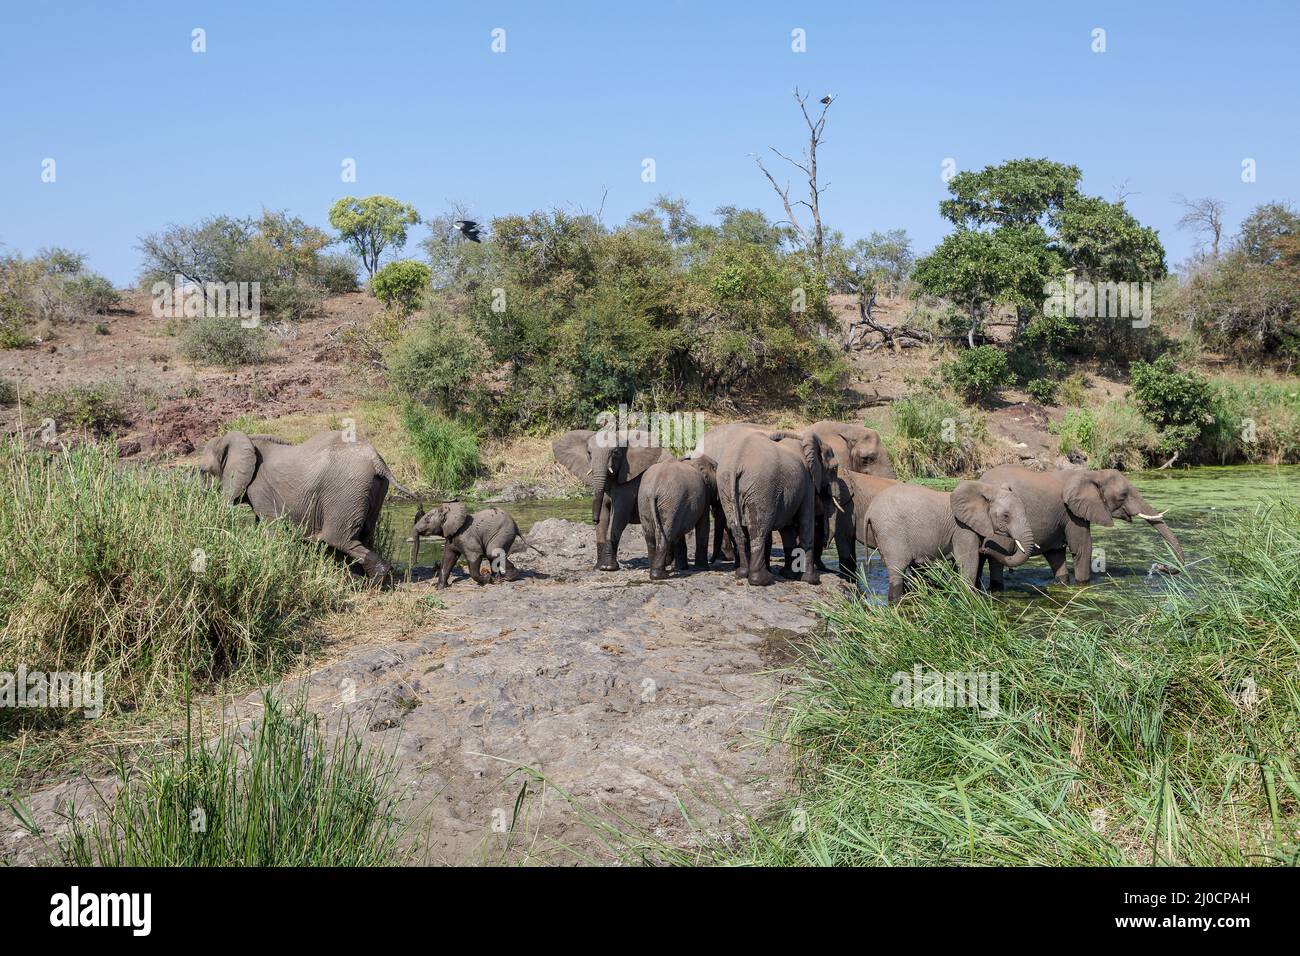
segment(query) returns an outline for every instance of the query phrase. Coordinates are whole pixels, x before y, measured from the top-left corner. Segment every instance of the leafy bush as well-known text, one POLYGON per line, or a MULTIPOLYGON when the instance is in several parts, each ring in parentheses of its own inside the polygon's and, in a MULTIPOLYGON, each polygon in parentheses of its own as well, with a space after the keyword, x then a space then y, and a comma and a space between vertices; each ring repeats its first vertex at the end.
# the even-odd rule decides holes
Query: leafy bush
POLYGON ((403 399, 418 402, 445 414, 474 408, 482 393, 478 380, 488 365, 487 351, 478 338, 456 321, 440 314, 428 317, 400 339, 388 352, 389 379, 393 388, 403 399))
POLYGON ((333 295, 355 292, 358 288, 358 264, 350 255, 322 255, 317 260, 315 273, 320 285, 326 294, 333 295))
POLYGON ((0 406, 10 406, 16 403, 18 398, 18 392, 17 387, 13 382, 8 379, 0 379, 0 406))
POLYGON ((940 373, 945 383, 968 401, 977 402, 987 400, 1011 381, 1006 354, 996 346, 985 345, 961 351, 955 360, 945 362, 940 365, 940 373))
POLYGON ((1068 411, 1062 421, 1051 428, 1060 436, 1060 453, 1067 456, 1076 449, 1086 454, 1090 468, 1117 468, 1123 470, 1139 470, 1146 467, 1160 447, 1160 436, 1155 427, 1130 405, 1122 402, 1111 402, 1097 410, 1079 409, 1068 411))
POLYGON ((425 478, 429 485, 444 494, 456 494, 466 489, 481 470, 481 463, 477 434, 472 427, 413 403, 407 403, 402 409, 402 424, 425 478))
POLYGON ((892 461, 901 480, 912 480, 916 478, 975 474, 991 463, 989 437, 983 417, 961 405, 929 393, 919 393, 897 400, 892 404, 893 432, 884 438, 892 461))
POLYGON ((1086 394, 1089 383, 1086 375, 1076 372, 1068 376, 1060 383, 1059 394, 1062 405, 1078 407, 1083 405, 1086 399, 1086 394))
POLYGON ((386 307, 394 309, 403 315, 410 313, 417 306, 424 291, 429 287, 432 273, 429 266, 415 260, 400 260, 389 263, 375 273, 371 281, 371 289, 376 298, 386 307))
POLYGON ((285 212, 265 210, 256 219, 221 216, 206 219, 193 226, 170 226, 164 231, 142 236, 139 247, 145 264, 140 281, 146 288, 158 282, 171 286, 179 274, 185 281, 203 286, 209 283, 258 282, 262 307, 274 317, 295 320, 317 313, 326 293, 340 286, 355 287, 355 269, 349 283, 345 258, 321 255, 330 242, 328 234, 285 212))
MULTIPOLYGON (((497 218, 482 245, 431 241, 424 245, 433 259, 432 314, 464 313, 492 376, 490 404, 474 389, 470 401, 481 406, 479 418, 489 433, 546 432, 565 427, 592 425, 600 412, 625 404, 646 409, 731 405, 742 399, 768 405, 796 403, 809 413, 828 413, 837 407, 848 367, 841 349, 821 332, 834 324, 827 305, 826 278, 813 270, 801 253, 785 252, 759 224, 766 221, 757 211, 744 212, 745 229, 732 229, 742 212, 733 210, 723 227, 702 226, 677 201, 663 200, 611 230, 591 218, 558 211, 497 218)), ((401 355, 415 343, 397 349, 390 364, 398 390, 425 384, 401 355)), ((448 376, 435 376, 424 401, 444 411, 452 410, 446 397, 437 396, 448 376)), ((451 388, 462 388, 465 380, 452 374, 451 388)))
POLYGON ((103 672, 107 710, 124 710, 150 702, 176 699, 190 680, 201 687, 236 675, 256 682, 270 677, 299 656, 301 636, 295 630, 305 619, 339 605, 348 591, 347 573, 326 551, 302 543, 296 528, 282 522, 254 523, 224 502, 218 489, 185 472, 123 467, 112 448, 86 444, 56 455, 29 452, 14 440, 0 443, 0 536, 11 544, 0 556, 0 671, 12 672, 21 661, 31 670, 103 672))
POLYGON ((42 249, 33 259, 17 255, 0 257, 0 347, 15 348, 30 344, 32 337, 25 327, 36 322, 71 322, 92 314, 105 314, 120 303, 120 295, 106 278, 86 269, 84 254, 60 248, 42 249))
POLYGON ((130 409, 137 397, 131 388, 118 383, 103 381, 44 393, 33 402, 37 415, 52 419, 60 432, 74 430, 100 437, 106 437, 125 429, 131 422, 130 409))
POLYGON ((200 317, 188 321, 182 330, 179 353, 194 363, 234 368, 264 362, 268 353, 266 334, 262 327, 244 328, 239 319, 228 317, 200 317))
POLYGON ((1051 379, 1041 378, 1034 378, 1027 383, 1025 389, 1027 393, 1035 401, 1043 405, 1055 405, 1060 383, 1051 379))
POLYGON ((1145 418, 1159 429, 1161 448, 1165 453, 1196 451, 1207 428, 1214 423, 1214 410, 1217 403, 1214 389, 1208 379, 1194 370, 1179 370, 1172 356, 1165 354, 1153 363, 1137 362, 1131 366, 1132 399, 1145 418))
POLYGON ((392 755, 370 748, 348 723, 327 738, 319 718, 298 704, 290 708, 264 693, 259 717, 249 733, 236 724, 225 724, 216 742, 187 738, 182 750, 146 758, 139 767, 119 766, 120 785, 112 800, 74 825, 60 846, 65 866, 387 866, 400 861, 398 799, 392 755), (195 827, 196 812, 201 813, 202 827, 195 827))

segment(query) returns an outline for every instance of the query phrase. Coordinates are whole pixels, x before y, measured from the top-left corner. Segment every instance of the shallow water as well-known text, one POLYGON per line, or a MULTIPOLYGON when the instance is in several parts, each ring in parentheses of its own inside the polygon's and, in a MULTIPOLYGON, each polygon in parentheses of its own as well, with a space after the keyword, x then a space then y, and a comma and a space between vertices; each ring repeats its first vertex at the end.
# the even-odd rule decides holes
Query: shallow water
MULTIPOLYGON (((1143 472, 1129 475, 1147 500, 1161 511, 1168 510, 1166 521, 1182 543, 1190 566, 1212 559, 1205 550, 1220 519, 1283 500, 1300 504, 1300 466, 1226 466, 1143 472)), ((1112 528, 1093 527, 1094 547, 1105 549, 1106 574, 1093 574, 1094 592, 1104 601, 1107 594, 1138 590, 1155 592, 1180 585, 1178 577, 1151 571, 1153 564, 1173 559, 1161 538, 1142 522, 1117 522, 1112 528)), ((1078 594, 1077 589, 1051 588, 1052 574, 1045 560, 1035 556, 1023 567, 1005 572, 1007 590, 1001 599, 1012 602, 1040 599, 1045 588, 1054 602, 1078 594)), ((590 524, 590 499, 568 499, 519 501, 498 506, 510 511, 524 534, 538 521, 553 516, 590 524)), ((411 527, 415 509, 411 503, 396 499, 384 509, 393 530, 390 558, 403 569, 410 550, 404 540, 411 527)), ((866 563, 868 588, 873 595, 884 595, 887 583, 883 563, 876 557, 866 563)), ((435 566, 442 551, 437 539, 421 543, 420 565, 435 566)), ((949 489, 955 481, 935 481, 926 483, 949 489)), ((833 545, 826 554, 827 564, 835 566, 833 545)), ((485 503, 471 506, 472 510, 494 506, 485 503)))

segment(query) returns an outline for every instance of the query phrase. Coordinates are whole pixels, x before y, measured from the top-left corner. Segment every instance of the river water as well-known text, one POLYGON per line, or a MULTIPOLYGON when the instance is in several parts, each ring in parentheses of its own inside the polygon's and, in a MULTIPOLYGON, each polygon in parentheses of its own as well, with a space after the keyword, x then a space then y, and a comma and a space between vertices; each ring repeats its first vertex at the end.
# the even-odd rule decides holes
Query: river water
MULTIPOLYGON (((1190 565, 1211 559, 1206 550, 1215 526, 1222 518, 1282 500, 1300 504, 1300 466, 1227 466, 1141 472, 1129 476, 1151 505, 1167 513, 1166 520, 1183 545, 1190 565)), ((1151 572, 1152 564, 1173 559, 1160 537, 1142 522, 1118 522, 1111 528, 1093 526, 1094 546, 1105 550, 1106 574, 1092 576, 1095 583, 1124 590, 1157 590, 1170 586, 1170 576, 1151 572)), ((524 534, 539 520, 557 516, 590 525, 590 501, 587 497, 566 499, 521 501, 499 506, 511 512, 524 534)), ((1018 569, 1006 571, 1007 592, 1001 599, 1012 602, 1036 598, 1052 581, 1047 561, 1037 556, 1018 569)), ((390 557, 399 568, 404 568, 409 548, 403 541, 412 524, 414 508, 409 502, 391 499, 384 512, 393 531, 390 557)), ((886 575, 878 556, 866 562, 868 590, 875 596, 886 592, 886 575)), ((420 564, 435 567, 442 551, 436 538, 422 544, 420 564)), ((955 480, 925 482, 937 488, 951 488, 955 480)), ((827 564, 835 565, 833 545, 826 553, 827 564)), ((640 528, 630 527, 623 537, 640 534, 640 528)), ((471 505, 472 511, 492 505, 471 505)))

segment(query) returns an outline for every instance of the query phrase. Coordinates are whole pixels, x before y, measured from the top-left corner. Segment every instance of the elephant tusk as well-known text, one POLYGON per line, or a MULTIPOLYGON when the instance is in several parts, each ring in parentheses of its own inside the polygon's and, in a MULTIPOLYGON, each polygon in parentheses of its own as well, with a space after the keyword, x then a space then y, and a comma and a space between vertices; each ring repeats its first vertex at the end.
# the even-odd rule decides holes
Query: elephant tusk
POLYGON ((836 508, 838 510, 842 513, 845 511, 838 501, 834 498, 831 498, 832 502, 836 508))
POLYGON ((1018 550, 1027 552, 1027 550, 1020 541, 1019 539, 1013 539, 1018 550))
POLYGON ((593 473, 592 469, 588 468, 586 472, 585 478, 586 477, 590 477, 593 473))
POLYGON ((1139 513, 1136 516, 1148 521, 1153 521, 1162 520, 1168 509, 1166 511, 1154 515, 1150 515, 1139 513))

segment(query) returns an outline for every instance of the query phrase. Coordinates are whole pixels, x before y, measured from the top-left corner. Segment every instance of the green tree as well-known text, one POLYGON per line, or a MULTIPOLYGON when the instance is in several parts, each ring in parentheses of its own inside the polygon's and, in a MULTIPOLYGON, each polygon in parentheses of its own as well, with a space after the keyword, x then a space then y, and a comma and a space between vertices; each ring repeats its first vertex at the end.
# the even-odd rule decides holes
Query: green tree
POLYGON ((1049 247, 1045 233, 1036 225, 1020 229, 1006 229, 987 232, 961 228, 951 234, 929 255, 918 260, 912 276, 920 292, 948 299, 962 308, 969 318, 968 345, 974 349, 976 333, 990 306, 1008 302, 1022 309, 1036 308, 1041 304, 1045 282, 1060 272, 1060 257, 1049 247))
POLYGON ((330 225, 339 231, 341 240, 351 246, 363 263, 368 275, 373 276, 378 267, 379 257, 389 245, 399 250, 406 244, 408 227, 419 223, 420 217, 415 208, 390 197, 375 195, 362 199, 344 197, 332 205, 329 212, 330 225))

